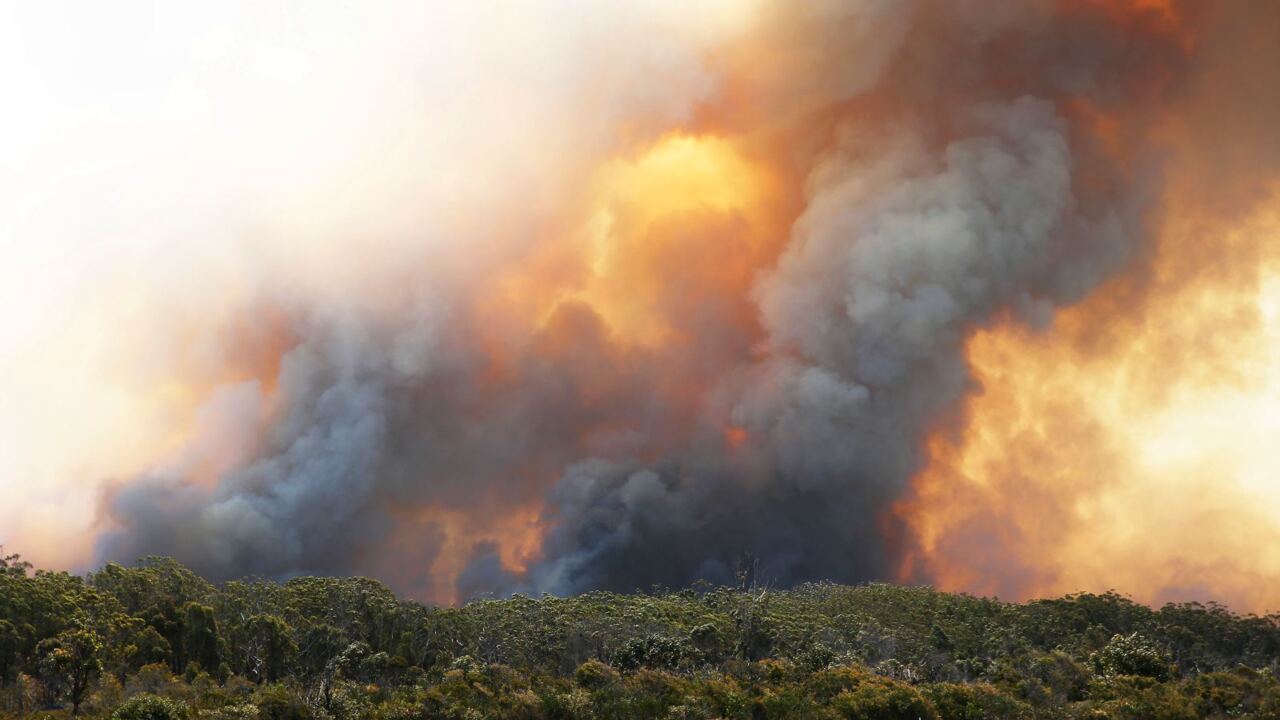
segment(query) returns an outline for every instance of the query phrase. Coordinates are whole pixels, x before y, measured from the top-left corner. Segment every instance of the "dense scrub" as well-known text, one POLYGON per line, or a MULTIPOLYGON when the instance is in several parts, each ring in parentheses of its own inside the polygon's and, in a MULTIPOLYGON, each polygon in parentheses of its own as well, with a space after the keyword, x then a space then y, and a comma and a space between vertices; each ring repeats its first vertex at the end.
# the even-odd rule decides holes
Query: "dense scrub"
POLYGON ((434 608, 402 600, 371 579, 298 578, 284 583, 245 580, 216 587, 171 560, 152 558, 131 569, 111 564, 86 578, 37 570, 13 556, 0 559, 0 715, 89 716, 123 720, 353 718, 1280 718, 1280 685, 1273 676, 1280 656, 1280 617, 1239 617, 1216 605, 1168 605, 1156 611, 1111 593, 1018 604, 888 585, 845 586, 814 584, 786 590, 707 588, 629 595, 594 593, 572 598, 483 599, 459 608, 434 608))

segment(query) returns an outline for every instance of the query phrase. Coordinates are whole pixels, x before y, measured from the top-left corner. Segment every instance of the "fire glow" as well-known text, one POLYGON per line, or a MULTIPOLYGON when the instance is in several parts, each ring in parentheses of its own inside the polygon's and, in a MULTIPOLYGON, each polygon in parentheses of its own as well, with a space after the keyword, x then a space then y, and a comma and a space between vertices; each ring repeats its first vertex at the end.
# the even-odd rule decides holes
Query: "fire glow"
POLYGON ((1276 325, 1280 306, 1280 216, 1271 201, 1236 228, 1202 228, 1173 212, 1167 221, 1148 287, 1136 290, 1121 280, 1056 318, 1052 332, 1035 333, 1005 324, 972 335, 966 352, 980 390, 967 403, 963 430, 935 435, 930 442, 930 468, 915 480, 915 496, 900 506, 920 541, 921 554, 907 558, 902 577, 931 577, 940 587, 1013 597, 1052 596, 1086 589, 1127 588, 1140 600, 1157 604, 1189 597, 1227 599, 1234 608, 1263 612, 1272 609, 1280 576, 1280 557, 1272 550, 1280 536, 1280 486, 1273 439, 1280 426, 1280 337, 1276 325), (1203 241, 1205 232, 1215 239, 1215 264, 1195 267, 1185 245, 1203 241), (1115 313, 1137 299, 1141 313, 1115 313))

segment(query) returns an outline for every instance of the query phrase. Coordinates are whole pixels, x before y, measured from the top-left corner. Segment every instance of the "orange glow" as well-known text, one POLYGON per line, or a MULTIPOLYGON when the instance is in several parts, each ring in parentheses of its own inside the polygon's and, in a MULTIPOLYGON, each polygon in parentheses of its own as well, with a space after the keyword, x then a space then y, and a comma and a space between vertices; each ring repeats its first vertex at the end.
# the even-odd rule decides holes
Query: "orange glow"
POLYGON ((748 163, 727 140, 711 136, 693 137, 671 134, 634 159, 615 160, 603 169, 597 207, 586 223, 580 245, 588 270, 581 288, 563 298, 584 301, 597 311, 617 336, 631 343, 654 347, 670 341, 679 318, 673 317, 668 295, 673 274, 694 272, 685 290, 713 297, 743 297, 763 259, 761 249, 768 239, 759 235, 769 227, 760 214, 768 184, 761 170, 748 163))
MULTIPOLYGON (((557 309, 567 302, 583 303, 602 319, 617 341, 654 348, 676 339, 680 306, 697 298, 670 298, 666 290, 674 275, 684 276, 685 293, 742 299, 758 268, 772 257, 784 234, 768 216, 770 185, 764 170, 745 159, 730 141, 720 137, 671 134, 633 158, 616 158, 600 168, 591 198, 579 220, 539 247, 537 251, 495 282, 482 311, 486 318, 520 319, 527 326, 546 326, 557 309)), ((739 321, 753 322, 744 301, 739 321)))
MULTIPOLYGON (((423 567, 414 567, 408 577, 415 578, 421 585, 403 589, 419 597, 428 597, 436 602, 451 604, 467 599, 457 596, 456 581, 471 560, 478 545, 488 543, 494 545, 503 570, 518 574, 524 572, 529 563, 537 559, 544 528, 541 523, 541 506, 535 504, 505 513, 477 512, 473 509, 459 510, 441 506, 422 508, 412 512, 404 531, 397 534, 387 552, 397 558, 420 556, 423 548, 437 548, 436 554, 422 557, 423 567)), ((404 578, 406 573, 401 572, 395 575, 404 578)))
POLYGON ((1190 51, 1195 47, 1197 40, 1196 15, 1205 10, 1206 3, 1180 3, 1176 0, 1059 0, 1061 7, 1069 12, 1074 8, 1097 8, 1108 14, 1118 27, 1133 33, 1158 33, 1176 40, 1183 50, 1190 51))
POLYGON ((939 431, 929 441, 930 468, 915 480, 914 496, 898 506, 919 540, 900 570, 904 578, 930 578, 943 588, 1026 598, 1116 588, 1152 603, 1189 598, 1221 600, 1238 609, 1262 612, 1280 608, 1280 485, 1274 443, 1280 428, 1280 202, 1276 201, 1236 228, 1172 211, 1149 279, 1118 280, 1083 303, 1060 313, 1051 332, 1035 333, 1010 323, 973 334, 967 352, 981 391, 968 402, 964 429, 939 431))
POLYGON ((736 449, 744 446, 749 438, 749 432, 744 428, 736 426, 727 426, 724 430, 724 435, 725 443, 731 448, 736 449))

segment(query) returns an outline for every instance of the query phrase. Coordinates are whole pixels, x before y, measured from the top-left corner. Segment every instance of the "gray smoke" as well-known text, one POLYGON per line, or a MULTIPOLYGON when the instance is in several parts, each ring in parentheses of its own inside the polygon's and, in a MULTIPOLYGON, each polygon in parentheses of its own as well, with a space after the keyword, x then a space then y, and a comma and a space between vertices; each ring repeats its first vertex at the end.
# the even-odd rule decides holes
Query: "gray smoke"
POLYGON ((564 593, 599 587, 632 590, 639 579, 679 586, 700 577, 727 582, 735 555, 754 556, 767 576, 783 584, 814 578, 862 579, 887 575, 883 513, 918 467, 920 439, 969 386, 961 346, 965 331, 1009 307, 1035 318, 1052 299, 1054 283, 1088 285, 1061 272, 1095 272, 1054 261, 1074 245, 1098 244, 1122 257, 1125 240, 1137 236, 1129 208, 1107 206, 1090 215, 1081 213, 1073 194, 1067 125, 1048 102, 1026 97, 1006 103, 974 106, 967 117, 951 119, 972 133, 951 141, 936 155, 919 135, 907 130, 838 148, 814 177, 813 195, 779 268, 760 285, 759 300, 772 345, 769 359, 748 370, 730 412, 735 425, 745 428, 763 453, 756 468, 737 468, 723 458, 691 456, 655 469, 589 461, 571 468, 551 496, 559 523, 548 545, 548 562, 534 575, 537 585, 564 593))
POLYGON ((119 527, 99 543, 102 559, 127 561, 147 553, 169 553, 214 577, 370 572, 425 595, 440 594, 423 580, 441 542, 430 509, 460 509, 475 518, 541 502, 548 529, 540 559, 521 576, 503 568, 494 545, 480 543, 457 581, 460 595, 521 589, 559 593, 729 581, 744 558, 767 580, 784 585, 811 579, 860 580, 890 576, 899 534, 890 507, 920 465, 925 434, 958 420, 950 414, 971 386, 961 347, 969 331, 1006 314, 1043 327, 1057 305, 1074 301, 1129 262, 1146 241, 1144 218, 1158 192, 1160 150, 1143 134, 1180 88, 1184 50, 1140 12, 1124 25, 1092 3, 924 1, 815 2, 771 5, 754 37, 771 72, 747 80, 754 115, 789 147, 805 181, 804 205, 778 262, 759 276, 754 297, 765 342, 731 329, 734 306, 698 305, 678 314, 688 344, 669 352, 620 350, 590 307, 568 303, 521 347, 516 367, 498 382, 489 375, 458 289, 423 286, 390 311, 289 309, 289 328, 298 341, 283 357, 276 404, 244 461, 210 485, 193 483, 179 469, 122 482, 105 500, 106 512, 119 527), (673 378, 705 390, 693 409, 666 403, 673 378), (739 449, 722 442, 726 424, 745 430, 749 440, 739 449), (1105 134, 1091 120, 1093 110, 1113 120, 1105 134))

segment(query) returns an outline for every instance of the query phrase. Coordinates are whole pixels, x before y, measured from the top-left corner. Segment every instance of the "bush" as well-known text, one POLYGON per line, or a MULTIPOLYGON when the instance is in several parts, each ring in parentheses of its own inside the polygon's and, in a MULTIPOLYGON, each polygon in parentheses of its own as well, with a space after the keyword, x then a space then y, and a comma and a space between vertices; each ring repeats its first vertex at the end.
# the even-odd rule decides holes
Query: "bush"
POLYGON ((628 640, 612 657, 613 664, 624 670, 634 670, 640 668, 663 669, 675 669, 693 663, 698 652, 682 639, 651 634, 645 636, 628 640))
POLYGON ((226 705, 215 710, 201 710, 196 716, 196 720, 259 720, 259 709, 255 705, 248 703, 240 704, 226 705))
POLYGON ((273 684, 262 688, 255 699, 261 720, 310 720, 313 715, 310 707, 295 693, 283 685, 273 684))
POLYGON ((619 680, 619 673, 611 667, 598 660, 592 659, 586 661, 575 670, 574 677, 578 684, 587 689, 595 689, 614 684, 619 680))
POLYGON ((946 683, 941 683, 923 688, 922 693, 933 705, 941 717, 947 720, 1015 720, 1031 716, 1031 708, 1024 704, 1000 694, 995 688, 985 685, 970 685, 946 683))
POLYGON ((125 684, 126 694, 133 694, 142 693, 155 695, 162 694, 174 684, 175 679, 167 664, 159 663, 154 663, 141 667, 137 673, 130 677, 125 684))
POLYGON ((151 694, 140 694, 131 698, 118 707, 111 715, 111 720, 181 720, 184 716, 184 709, 177 703, 166 698, 151 694))
POLYGON ((880 685, 865 684, 852 691, 843 692, 834 698, 832 705, 843 717, 861 720, 865 718, 877 720, 938 720, 938 715, 932 704, 913 688, 904 684, 892 683, 880 685))
POLYGON ((810 672, 816 672, 829 667, 837 662, 838 656, 831 648, 821 643, 814 643, 806 647, 797 653, 792 658, 796 665, 810 672))
POLYGON ((1098 673, 1105 676, 1125 675, 1151 678, 1164 682, 1172 676, 1172 664, 1167 653, 1136 632, 1128 635, 1115 635, 1102 650, 1092 655, 1090 659, 1098 673))

